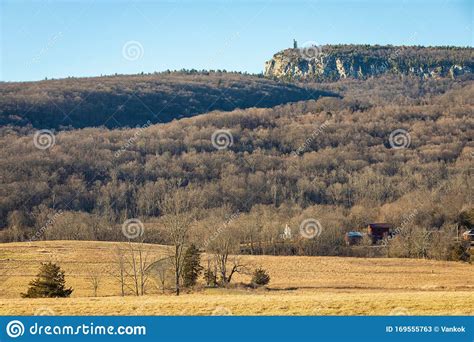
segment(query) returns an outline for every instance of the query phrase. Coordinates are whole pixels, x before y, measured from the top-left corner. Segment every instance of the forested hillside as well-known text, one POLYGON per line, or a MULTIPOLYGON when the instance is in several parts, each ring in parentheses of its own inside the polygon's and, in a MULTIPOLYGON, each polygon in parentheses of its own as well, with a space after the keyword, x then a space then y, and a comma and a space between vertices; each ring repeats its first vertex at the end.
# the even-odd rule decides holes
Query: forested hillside
POLYGON ((260 77, 236 73, 184 71, 139 75, 94 77, 90 78, 73 78, 36 82, 0 83, 0 125, 31 126, 38 128, 59 129, 93 127, 103 126, 108 128, 129 127, 150 123, 162 123, 215 110, 228 111, 239 108, 260 107, 271 107, 285 103, 318 98, 320 95, 329 96, 330 94, 289 84, 279 83, 260 77))
POLYGON ((424 80, 417 78, 384 77, 365 81, 353 80, 324 84, 326 90, 340 93, 344 98, 324 98, 267 108, 217 112, 144 128, 112 130, 96 128, 56 132, 51 146, 41 150, 34 145, 34 133, 12 127, 2 129, 0 157, 0 212, 1 240, 55 239, 122 240, 121 225, 127 218, 138 218, 145 223, 147 242, 169 243, 161 230, 161 204, 165 197, 180 193, 192 199, 194 208, 199 208, 199 220, 195 223, 198 242, 225 222, 231 225, 240 243, 266 242, 264 252, 272 254, 287 223, 297 236, 299 223, 306 218, 316 218, 323 226, 320 238, 307 241, 298 254, 342 254, 343 233, 375 221, 388 222, 408 229, 391 243, 406 246, 395 255, 443 257, 457 225, 466 225, 466 217, 472 210, 472 182, 474 115, 474 86, 472 82, 424 80), (427 229, 441 232, 426 237, 427 229), (427 249, 425 244, 437 245, 438 249, 427 249), (416 243, 404 244, 404 238, 416 243))

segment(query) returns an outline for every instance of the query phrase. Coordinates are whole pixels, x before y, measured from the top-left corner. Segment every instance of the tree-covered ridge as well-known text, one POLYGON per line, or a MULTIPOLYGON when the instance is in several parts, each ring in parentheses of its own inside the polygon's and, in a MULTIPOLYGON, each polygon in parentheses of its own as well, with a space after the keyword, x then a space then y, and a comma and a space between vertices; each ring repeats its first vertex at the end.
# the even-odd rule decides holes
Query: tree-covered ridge
POLYGON ((126 130, 111 130, 96 128, 57 132, 54 146, 42 151, 33 144, 33 132, 5 128, 1 135, 0 178, 2 183, 0 197, 1 239, 5 241, 28 239, 124 239, 119 226, 128 218, 139 218, 145 223, 148 240, 168 244, 166 234, 160 232, 162 214, 159 203, 179 190, 189 194, 200 207, 197 233, 202 243, 206 227, 220 225, 226 217, 222 212, 238 213, 233 220, 236 228, 245 230, 242 240, 277 241, 287 223, 293 228, 306 218, 317 218, 325 228, 318 242, 324 253, 335 254, 334 246, 341 246, 344 232, 377 221, 401 225, 408 215, 411 228, 448 230, 460 221, 461 213, 472 205, 473 106, 473 82, 386 78, 364 81, 343 81, 325 85, 328 90, 340 90, 344 98, 324 98, 266 109, 260 108, 211 113, 162 125, 126 130), (398 129, 406 130, 411 140, 405 148, 395 149, 390 144, 390 134, 398 129), (233 143, 219 151, 210 140, 217 129, 231 133, 233 143))
POLYGON ((330 54, 335 54, 339 56, 350 55, 357 55, 369 57, 392 58, 398 58, 401 60, 405 59, 408 64, 422 64, 439 63, 445 61, 452 63, 458 63, 462 64, 467 63, 472 67, 474 64, 474 49, 470 47, 442 46, 433 47, 415 46, 372 45, 341 44, 339 45, 324 45, 320 47, 321 51, 330 54))
POLYGON ((309 45, 281 51, 275 54, 272 59, 266 62, 264 73, 266 77, 288 80, 323 81, 331 81, 348 78, 364 79, 388 73, 399 75, 410 75, 425 78, 457 78, 461 77, 471 78, 474 71, 474 48, 465 47, 442 47, 358 45, 326 45, 318 46, 309 44, 309 45))
POLYGON ((125 75, 84 78, 72 78, 34 82, 0 83, 0 125, 29 126, 51 129, 95 127, 102 126, 110 128, 125 127, 133 127, 146 124, 148 120, 152 123, 162 123, 215 110, 228 111, 238 108, 261 107, 271 107, 285 103, 317 98, 322 95, 332 95, 314 90, 310 90, 291 84, 283 84, 259 77, 245 74, 221 72, 200 72, 188 71, 123 76, 125 75))

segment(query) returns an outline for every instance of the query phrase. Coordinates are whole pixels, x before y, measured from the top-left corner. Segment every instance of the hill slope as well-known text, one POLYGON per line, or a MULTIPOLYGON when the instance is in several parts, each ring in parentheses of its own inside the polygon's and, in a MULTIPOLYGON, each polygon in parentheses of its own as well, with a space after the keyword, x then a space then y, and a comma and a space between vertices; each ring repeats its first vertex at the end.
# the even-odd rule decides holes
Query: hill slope
POLYGON ((52 80, 36 82, 12 83, 0 83, 0 125, 31 126, 38 128, 56 129, 69 126, 75 128, 102 126, 109 127, 133 127, 146 124, 148 120, 152 123, 166 122, 183 117, 188 117, 215 110, 229 111, 237 108, 260 107, 272 107, 279 104, 317 98, 328 93, 300 87, 290 84, 279 83, 259 77, 234 73, 194 73, 175 72, 149 75, 118 76, 52 80))
MULTIPOLYGON (((333 83, 330 88, 343 89, 344 99, 328 98, 283 105, 268 109, 252 109, 210 113, 144 129, 112 130, 93 128, 56 133, 55 144, 46 149, 37 149, 33 135, 5 129, 0 138, 0 228, 0 238, 4 241, 28 239, 41 232, 39 239, 123 240, 120 228, 124 218, 138 217, 145 222, 148 242, 168 243, 160 230, 160 200, 175 193, 178 188, 200 203, 203 221, 197 225, 197 232, 205 237, 207 217, 221 223, 218 210, 225 205, 240 213, 233 224, 243 230, 241 242, 277 240, 288 223, 296 235, 300 222, 306 218, 317 218, 325 228, 316 245, 299 253, 334 255, 345 255, 342 238, 346 231, 380 219, 398 226, 416 209, 416 215, 410 218, 410 228, 443 230, 448 236, 443 241, 451 241, 452 227, 459 223, 459 213, 472 203, 472 178, 473 84, 449 80, 443 82, 385 78, 377 80, 333 83), (232 144, 221 150, 212 137, 220 130, 232 137, 232 144), (391 135, 402 129, 398 147, 391 141, 391 135), (61 214, 46 229, 41 229, 59 209, 61 214), (357 94, 365 87, 373 89, 362 98, 357 94)), ((438 244, 440 255, 414 247, 407 255, 445 258, 447 249, 438 244)), ((264 253, 277 253, 270 246, 264 253)))

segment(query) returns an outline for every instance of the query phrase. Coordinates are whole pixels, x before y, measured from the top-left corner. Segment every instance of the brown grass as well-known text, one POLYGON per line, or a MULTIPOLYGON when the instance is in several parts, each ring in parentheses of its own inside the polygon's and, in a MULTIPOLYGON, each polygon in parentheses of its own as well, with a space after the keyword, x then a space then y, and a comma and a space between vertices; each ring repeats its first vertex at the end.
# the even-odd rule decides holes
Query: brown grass
MULTIPOLYGON (((114 243, 104 242, 51 241, 49 242, 0 244, 0 263, 3 273, 0 282, 0 314, 30 315, 35 313, 48 312, 63 315, 204 315, 229 312, 235 315, 355 315, 370 314, 379 315, 394 314, 435 315, 474 314, 474 265, 460 263, 405 259, 374 259, 331 257, 294 257, 248 256, 241 257, 249 264, 266 268, 271 276, 271 282, 268 290, 225 289, 203 290, 178 297, 158 294, 156 286, 151 282, 146 297, 120 297, 118 284, 110 274, 114 266, 113 255, 114 243), (67 283, 74 288, 73 298, 65 299, 22 299, 19 294, 27 289, 28 282, 35 276, 41 261, 56 261, 65 269, 67 283), (90 269, 102 273, 102 281, 97 298, 90 297, 93 292, 85 279, 90 269)), ((164 253, 164 246, 150 245, 150 249, 156 258, 164 253)), ((235 278, 237 282, 248 282, 248 275, 235 278)))

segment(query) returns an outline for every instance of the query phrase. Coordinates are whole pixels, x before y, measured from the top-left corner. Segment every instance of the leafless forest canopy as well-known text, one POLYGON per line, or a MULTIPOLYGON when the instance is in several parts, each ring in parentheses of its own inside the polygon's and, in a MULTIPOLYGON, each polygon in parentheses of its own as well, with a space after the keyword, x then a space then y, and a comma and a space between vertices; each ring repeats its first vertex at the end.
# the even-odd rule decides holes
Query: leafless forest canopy
POLYGON ((466 64, 469 68, 474 66, 472 49, 468 47, 465 48, 452 46, 440 47, 408 46, 376 45, 368 45, 341 44, 337 45, 324 45, 319 48, 326 53, 344 56, 359 56, 369 58, 394 58, 399 60, 408 67, 417 65, 428 66, 438 66, 444 63, 455 63, 466 64))
MULTIPOLYGON (((236 246, 249 245, 252 253, 326 255, 353 255, 358 252, 343 245, 344 232, 366 226, 370 222, 388 222, 402 230, 383 252, 391 256, 447 258, 449 247, 459 227, 469 228, 473 221, 472 192, 474 83, 468 80, 426 80, 415 78, 387 76, 363 81, 351 80, 320 84, 316 88, 341 97, 325 97, 272 107, 214 111, 208 114, 143 128, 125 129, 88 128, 56 132, 54 146, 46 150, 37 149, 33 143, 33 129, 26 126, 5 126, 1 131, 1 158, 0 237, 3 242, 36 239, 124 240, 120 225, 128 218, 139 218, 145 225, 144 239, 148 242, 171 244, 171 238, 163 228, 163 202, 178 195, 190 199, 195 218, 191 232, 198 246, 207 243, 216 231, 234 241, 236 246), (299 224, 307 218, 317 219, 323 227, 319 238, 282 241, 281 235, 287 223, 297 237, 299 224), (234 143, 226 149, 216 150, 210 138, 218 128, 230 131, 234 143), (389 144, 390 133, 397 129, 407 130, 411 141, 407 148, 395 149, 389 144)), ((73 109, 90 87, 89 81, 64 80, 48 83, 43 94, 36 85, 1 85, 2 109, 9 100, 23 109, 34 103, 33 115, 20 116, 17 123, 30 123, 37 127, 59 127, 53 109, 48 119, 38 117, 43 109, 52 106, 44 96, 53 98, 73 109), (54 93, 61 87, 62 94, 54 93)), ((123 99, 120 94, 132 94, 132 82, 143 93, 150 92, 159 99, 154 86, 172 94, 174 86, 151 82, 154 76, 145 76, 143 82, 138 77, 122 78, 119 86, 107 78, 101 79, 101 96, 96 89, 97 102, 73 116, 74 127, 92 126, 101 112, 95 111, 105 95, 104 112, 116 108, 123 99)), ((289 101, 308 91, 255 78, 248 84, 242 76, 221 74, 208 83, 224 82, 241 105, 209 107, 227 110, 246 105, 267 91, 271 100, 265 106, 273 106, 281 91, 289 101)), ((196 92, 191 95, 180 84, 178 95, 187 99, 168 106, 164 122, 176 111, 187 117, 209 105, 198 98, 209 96, 210 87, 218 98, 220 89, 199 83, 202 76, 190 76, 189 85, 196 92), (186 106, 195 103, 185 114, 176 106, 186 106)), ((145 114, 137 112, 133 117, 127 124, 133 125, 148 120, 145 114)), ((4 124, 12 122, 4 110, 1 115, 4 124)), ((375 249, 366 249, 363 254, 378 253, 375 249)))
POLYGON ((220 71, 216 72, 199 72, 195 70, 186 70, 179 72, 170 72, 136 75, 122 75, 87 78, 73 78, 35 82, 9 83, 0 83, 0 125, 31 126, 36 128, 59 129, 94 127, 104 126, 108 128, 133 127, 146 124, 148 120, 153 123, 162 123, 215 110, 229 111, 238 108, 261 107, 272 107, 279 104, 304 100, 315 99, 322 95, 330 94, 290 84, 278 83, 261 77, 220 71))

